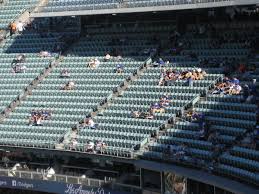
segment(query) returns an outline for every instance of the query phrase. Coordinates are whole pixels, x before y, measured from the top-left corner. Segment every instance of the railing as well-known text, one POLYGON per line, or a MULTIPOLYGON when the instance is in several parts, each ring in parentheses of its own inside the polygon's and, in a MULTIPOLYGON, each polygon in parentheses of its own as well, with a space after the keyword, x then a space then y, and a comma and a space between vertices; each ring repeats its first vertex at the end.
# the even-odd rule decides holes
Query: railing
POLYGON ((73 176, 61 175, 62 174, 53 175, 52 177, 48 178, 47 178, 43 175, 45 174, 40 172, 26 171, 17 171, 19 170, 13 171, 9 169, 0 169, 0 176, 14 177, 19 178, 28 179, 41 180, 45 180, 61 182, 73 184, 80 184, 93 187, 100 187, 105 184, 108 183, 109 183, 109 181, 103 180, 94 179, 90 178, 85 178, 73 176))
MULTIPOLYGON (((212 3, 234 2, 236 0, 170 0, 172 1, 164 0, 155 0, 151 1, 143 0, 142 1, 138 0, 124 0, 122 1, 118 0, 114 0, 109 3, 103 4, 89 4, 86 6, 81 6, 79 0, 77 5, 74 0, 75 5, 71 5, 72 0, 65 1, 63 0, 61 5, 58 4, 43 6, 40 5, 36 11, 35 9, 35 13, 44 12, 57 12, 72 11, 93 10, 100 10, 104 9, 109 10, 114 9, 118 10, 119 9, 124 10, 122 9, 134 8, 157 7, 162 6, 167 7, 165 6, 184 5, 199 5, 207 3, 207 4, 212 3)), ((51 2, 58 2, 56 1, 48 1, 51 2)))
POLYGON ((138 186, 129 185, 121 183, 117 183, 112 180, 108 180, 104 179, 104 180, 89 178, 85 178, 74 176, 69 176, 60 174, 56 174, 50 177, 51 178, 46 178, 42 172, 28 171, 23 171, 19 170, 13 171, 9 169, 0 169, 0 176, 11 177, 26 179, 38 180, 47 181, 53 181, 71 184, 81 184, 81 185, 95 188, 99 188, 107 185, 112 189, 118 190, 121 191, 128 191, 137 193, 141 191, 141 188, 138 186))

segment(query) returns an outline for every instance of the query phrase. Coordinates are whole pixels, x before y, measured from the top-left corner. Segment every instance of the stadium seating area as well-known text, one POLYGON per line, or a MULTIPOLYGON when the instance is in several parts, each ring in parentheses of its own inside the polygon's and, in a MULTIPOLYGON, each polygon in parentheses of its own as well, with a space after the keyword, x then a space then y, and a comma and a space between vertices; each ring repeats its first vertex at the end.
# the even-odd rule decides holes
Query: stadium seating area
MULTIPOLYGON (((182 165, 188 165, 216 170, 215 172, 226 175, 232 175, 239 177, 248 178, 249 181, 256 183, 258 182, 258 172, 254 170, 258 164, 258 159, 254 156, 249 156, 249 154, 258 152, 249 148, 234 146, 238 144, 242 144, 243 138, 255 130, 256 122, 256 114, 257 106, 253 104, 242 103, 242 95, 235 96, 229 95, 225 95, 211 94, 211 83, 207 81, 211 80, 213 86, 217 81, 221 81, 223 77, 218 76, 219 79, 212 74, 212 79, 209 79, 210 73, 208 77, 203 80, 194 81, 193 86, 193 90, 187 93, 196 94, 201 96, 197 102, 193 103, 193 111, 203 114, 207 125, 211 133, 210 136, 204 138, 201 134, 201 127, 199 122, 191 121, 184 117, 176 122, 154 141, 149 142, 148 150, 145 150, 142 157, 147 159, 178 163, 182 165), (208 86, 204 93, 198 88, 208 86), (230 151, 225 151, 230 147, 230 151)), ((167 56, 168 50, 164 51, 165 56, 163 58, 173 61, 172 65, 174 69, 195 67, 199 63, 200 67, 204 67, 201 61, 208 60, 206 72, 223 72, 223 68, 208 68, 210 64, 212 67, 216 65, 213 61, 221 60, 226 57, 230 58, 235 57, 239 58, 243 60, 249 55, 250 50, 241 42, 222 43, 220 49, 211 49, 208 39, 204 38, 193 39, 193 37, 189 39, 190 43, 189 48, 182 51, 182 56, 167 56), (195 58, 189 56, 195 52, 195 58)), ((251 77, 247 78, 244 81, 240 80, 245 84, 250 84, 252 78, 257 78, 256 73, 253 72, 251 77)), ((186 41, 192 35, 190 34, 183 38, 186 41)), ((181 88, 180 91, 183 92, 185 88, 181 88)), ((148 86, 153 82, 150 80, 148 86)), ((143 80, 140 77, 139 81, 143 80)))
MULTIPOLYGON (((50 64, 54 59, 53 55, 45 58, 39 56, 42 47, 51 51, 58 40, 55 36, 51 37, 41 37, 40 34, 34 33, 26 33, 21 36, 17 35, 8 38, 1 49, 2 60, 1 67, 1 83, 5 83, 1 85, 1 100, 2 106, 9 106, 13 100, 18 101, 20 96, 26 92, 28 86, 32 86, 34 81, 40 78, 44 73, 44 70, 49 67, 50 64), (24 53, 25 59, 22 65, 26 69, 22 72, 17 72, 13 71, 12 66, 14 66, 13 62, 20 53, 24 53)), ((37 131, 28 126, 28 122, 30 113, 34 108, 33 102, 31 102, 19 107, 9 115, 10 117, 1 126, 2 136, 1 134, 2 144, 36 146, 33 144, 37 143, 40 145, 44 143, 36 141, 37 136, 50 142, 52 138, 55 139, 55 136, 50 134, 44 130, 37 129, 37 131), (18 136, 21 141, 17 141, 18 136)))
POLYGON ((13 21, 25 11, 31 9, 35 6, 36 6, 39 1, 37 0, 23 0, 19 1, 13 0, 9 0, 0 7, 0 29, 7 29, 9 23, 13 21))
MULTIPOLYGON (((172 25, 160 25, 152 26, 148 24, 137 26, 133 25, 119 28, 115 27, 88 27, 87 32, 69 46, 63 37, 63 33, 41 33, 28 30, 21 35, 14 35, 6 39, 0 49, 1 62, 0 77, 1 82, 0 91, 0 109, 3 114, 7 111, 12 111, 0 125, 0 145, 6 145, 53 149, 57 148, 56 144, 63 144, 63 149, 71 151, 87 152, 86 146, 89 141, 96 142, 100 141, 105 142, 107 146, 99 153, 102 154, 130 158, 137 155, 144 159, 171 162, 209 169, 219 174, 230 175, 244 178, 255 183, 259 180, 258 170, 259 164, 259 152, 253 147, 245 146, 243 141, 253 133, 256 125, 256 116, 257 106, 251 102, 245 104, 242 100, 242 93, 238 95, 230 95, 212 94, 215 85, 223 81, 224 77, 224 64, 226 58, 231 59, 230 63, 239 63, 250 55, 251 49, 245 40, 234 40, 227 42, 217 43, 217 37, 212 38, 205 34, 197 34, 191 30, 183 35, 179 34, 178 42, 182 45, 179 52, 170 43, 169 36, 176 28, 172 25), (205 71, 206 75, 201 79, 195 80, 190 85, 186 79, 179 79, 168 85, 159 84, 165 68, 179 72, 198 71, 205 71), (149 113, 152 106, 160 101, 163 96, 170 96, 170 104, 165 108, 147 117, 135 117, 133 112, 149 113), (204 121, 210 132, 208 136, 203 134, 200 123, 193 119, 187 118, 186 114, 191 109, 204 117, 204 121), (31 125, 30 120, 33 111, 47 111, 52 116, 36 125, 31 125), (26 56, 22 65, 26 67, 24 71, 17 73, 12 71, 12 64, 15 58, 22 53, 26 56), (90 115, 96 124, 95 128, 87 126, 80 127, 80 122, 90 115), (165 48, 156 57, 161 42, 169 44, 169 48, 165 48), (94 59, 101 63, 92 69, 89 64, 94 59), (61 56, 55 50, 57 46, 66 51, 61 56), (33 89, 24 99, 19 98, 27 92, 30 85, 33 89), (74 84, 72 89, 63 89, 70 81, 74 84), (157 63, 159 57, 170 62, 161 64, 157 63), (10 105, 15 102, 19 102, 19 106, 12 110, 10 105), (117 65, 123 66, 123 72, 117 72, 117 65), (64 70, 69 73, 68 77, 61 77, 64 70), (48 57, 41 56, 41 51, 47 51, 48 57), (111 59, 104 59, 107 53, 111 55, 111 59), (73 139, 77 143, 71 145, 73 139), (40 81, 35 86, 35 80, 40 81), (154 36, 159 33, 159 37, 154 36)), ((49 5, 46 10, 57 11, 69 6, 66 10, 115 8, 120 5, 121 1, 106 0, 100 1, 91 1, 49 1, 49 5), (89 3, 85 7, 80 5, 85 2, 89 3)), ((17 1, 10 1, 0 9, 6 8, 6 18, 2 23, 4 27, 19 14, 30 6, 23 2, 16 5, 17 1), (18 6, 15 13, 7 7, 18 6)), ((129 7, 153 6, 157 1, 126 1, 129 7)), ((163 5, 167 5, 183 3, 192 3, 192 1, 159 1, 163 5)), ((250 78, 240 78, 242 84, 251 82, 251 78, 259 78, 255 71, 250 78)), ((227 30, 220 35, 228 37, 232 35, 233 31, 227 30)), ((238 72, 230 72, 237 77, 238 72)))

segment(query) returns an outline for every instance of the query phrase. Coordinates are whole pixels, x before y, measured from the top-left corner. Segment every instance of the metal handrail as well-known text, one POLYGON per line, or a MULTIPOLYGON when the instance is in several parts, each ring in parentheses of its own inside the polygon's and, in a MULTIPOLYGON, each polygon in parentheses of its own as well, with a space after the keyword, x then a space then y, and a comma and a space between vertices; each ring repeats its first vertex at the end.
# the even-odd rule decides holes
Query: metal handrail
MULTIPOLYGON (((81 184, 90 183, 86 185, 88 186, 94 186, 98 185, 100 186, 107 182, 106 180, 102 180, 90 178, 84 178, 76 176, 71 176, 59 174, 56 174, 52 176, 50 180, 54 180, 58 182, 62 182, 69 183, 69 178, 71 178, 76 179, 78 184, 81 184), (62 179, 61 179, 57 177, 62 177, 62 179), (95 184, 90 184, 93 183, 95 184), (82 181, 83 180, 85 181, 82 181)), ((25 178, 27 179, 46 180, 44 177, 44 173, 37 172, 31 171, 27 171, 17 170, 13 171, 9 169, 0 169, 0 174, 3 175, 10 177, 25 178), (29 176, 25 176, 26 173, 29 176)))
MULTIPOLYGON (((37 9, 39 10, 35 12, 37 13, 42 12, 51 12, 70 11, 89 10, 93 10, 112 9, 122 9, 120 10, 126 9, 140 7, 157 7, 161 6, 188 5, 197 5, 207 3, 213 3, 226 2, 235 1, 233 0, 172 0, 169 2, 165 0, 163 4, 163 0, 149 1, 145 0, 141 1, 132 0, 126 1, 119 1, 114 0, 113 2, 109 3, 106 4, 109 5, 113 5, 115 6, 107 7, 98 6, 103 4, 92 4, 87 7, 87 9, 85 9, 81 6, 75 6, 72 10, 71 8, 71 4, 70 6, 69 1, 63 1, 63 5, 61 5, 65 7, 61 10, 56 11, 53 9, 55 6, 38 6, 43 9, 37 9), (50 8, 47 10, 43 10, 47 7, 50 8), (138 2, 142 3, 143 4, 138 4, 138 2)), ((56 7, 60 7, 58 6, 56 6, 56 7)))
POLYGON ((71 176, 60 174, 53 174, 51 178, 47 178, 45 177, 43 172, 16 170, 14 171, 10 169, 0 169, 0 176, 13 177, 25 179, 39 180, 46 181, 53 181, 66 183, 71 184, 79 184, 91 187, 101 187, 105 185, 109 184, 112 189, 116 188, 117 189, 124 191, 122 190, 140 191, 142 189, 138 186, 131 185, 120 183, 116 183, 115 180, 111 179, 108 180, 106 179, 103 180, 91 178, 86 178, 75 176, 71 176), (77 180, 72 182, 70 180, 77 180))

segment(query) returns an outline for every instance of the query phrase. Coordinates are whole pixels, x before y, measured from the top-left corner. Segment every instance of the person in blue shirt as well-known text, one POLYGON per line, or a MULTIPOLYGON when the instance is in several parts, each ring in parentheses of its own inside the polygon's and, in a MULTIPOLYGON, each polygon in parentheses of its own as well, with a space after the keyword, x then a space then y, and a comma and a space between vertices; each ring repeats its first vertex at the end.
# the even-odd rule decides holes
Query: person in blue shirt
POLYGON ((239 85, 240 81, 236 78, 233 78, 233 80, 231 82, 236 85, 239 85))
POLYGON ((116 72, 121 74, 121 72, 122 74, 124 70, 124 66, 121 64, 117 64, 116 67, 116 72))
POLYGON ((165 66, 165 63, 162 58, 159 58, 158 62, 160 66, 161 67, 165 66))

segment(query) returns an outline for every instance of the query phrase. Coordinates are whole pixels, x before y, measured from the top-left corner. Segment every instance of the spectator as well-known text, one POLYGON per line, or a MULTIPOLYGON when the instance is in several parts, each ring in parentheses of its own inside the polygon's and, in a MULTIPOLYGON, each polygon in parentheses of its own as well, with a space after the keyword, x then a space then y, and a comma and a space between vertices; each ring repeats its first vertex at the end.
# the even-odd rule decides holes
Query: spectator
POLYGON ((11 37, 14 33, 15 35, 16 29, 16 25, 14 21, 10 23, 9 26, 10 35, 11 37))
POLYGON ((132 111, 131 113, 131 117, 135 118, 139 118, 140 114, 140 112, 138 111, 132 111))
POLYGON ((239 85, 240 81, 236 78, 233 78, 232 83, 236 85, 239 85))
POLYGON ((111 57, 109 53, 107 53, 104 58, 105 63, 106 62, 111 60, 111 57))
POLYGON ((165 63, 162 58, 159 58, 158 63, 160 67, 164 67, 165 65, 165 63))
POLYGON ((39 115, 37 115, 36 120, 36 126, 42 126, 42 117, 39 115))
POLYGON ((60 89, 67 90, 73 90, 75 86, 75 83, 73 81, 69 81, 65 86, 60 89))
POLYGON ((187 84, 189 87, 193 87, 193 79, 191 75, 187 80, 187 84))
POLYGON ((150 111, 146 113, 145 112, 145 117, 143 118, 148 119, 152 119, 150 120, 154 119, 154 116, 152 112, 150 111))
POLYGON ((100 141, 99 140, 96 144, 96 148, 94 149, 98 152, 96 153, 102 153, 107 146, 105 143, 106 142, 100 141))
POLYGON ((27 68, 25 65, 21 65, 17 64, 13 67, 11 68, 13 68, 13 72, 16 73, 25 73, 25 72, 27 68))
POLYGON ((87 140, 86 148, 86 152, 94 152, 94 149, 95 145, 93 141, 89 140, 88 142, 87 140))
POLYGON ((117 64, 116 67, 116 73, 120 74, 124 72, 124 66, 121 64, 117 64))
POLYGON ((51 53, 50 53, 47 51, 40 51, 39 56, 42 57, 51 57, 51 53))
POLYGON ((157 113, 164 113, 165 111, 166 110, 162 107, 161 106, 159 103, 155 103, 155 104, 151 106, 150 110, 152 114, 157 113))
POLYGON ((67 69, 63 69, 60 74, 60 77, 63 78, 69 78, 70 76, 70 74, 68 70, 67 69))
POLYGON ((78 142, 76 138, 73 138, 70 143, 70 150, 75 150, 78 144, 78 142))
POLYGON ((14 60, 13 60, 11 65, 19 63, 21 63, 25 62, 25 57, 26 59, 25 54, 19 54, 19 56, 18 54, 14 60))
POLYGON ((95 68, 99 67, 100 63, 100 62, 96 57, 95 59, 90 61, 89 64, 88 64, 91 69, 95 69, 95 68))
POLYGON ((18 33, 21 34, 22 34, 22 33, 25 28, 24 29, 24 25, 20 20, 17 25, 18 33))
POLYGON ((93 120, 92 118, 87 116, 84 120, 84 124, 88 126, 92 129, 95 129, 97 126, 93 120))
POLYGON ((170 105, 172 98, 172 97, 167 95, 163 95, 160 99, 160 105, 165 108, 170 106, 170 105))

